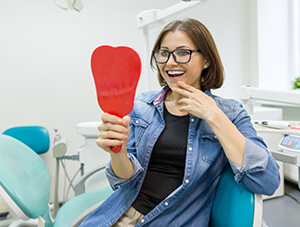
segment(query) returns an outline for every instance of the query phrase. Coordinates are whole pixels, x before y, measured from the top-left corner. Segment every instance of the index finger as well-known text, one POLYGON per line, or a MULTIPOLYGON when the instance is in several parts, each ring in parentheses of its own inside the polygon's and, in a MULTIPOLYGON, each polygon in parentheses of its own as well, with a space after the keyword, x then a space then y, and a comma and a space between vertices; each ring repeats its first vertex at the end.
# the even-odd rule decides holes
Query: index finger
POLYGON ((188 91, 182 88, 175 87, 171 89, 174 91, 172 92, 175 92, 185 97, 190 97, 191 92, 188 91))
POLYGON ((177 81, 178 86, 185 89, 186 90, 190 92, 194 92, 200 90, 196 88, 181 81, 177 81))
POLYGON ((106 123, 121 124, 123 123, 121 122, 123 122, 121 118, 114 115, 112 115, 108 113, 103 113, 103 115, 101 117, 102 122, 106 123))

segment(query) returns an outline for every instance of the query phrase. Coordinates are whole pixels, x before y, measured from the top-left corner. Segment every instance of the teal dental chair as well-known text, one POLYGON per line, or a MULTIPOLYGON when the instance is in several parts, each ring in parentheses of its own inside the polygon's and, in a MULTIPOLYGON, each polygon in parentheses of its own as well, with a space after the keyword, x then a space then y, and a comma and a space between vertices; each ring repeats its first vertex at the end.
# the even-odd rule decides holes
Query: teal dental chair
POLYGON ((49 206, 50 190, 50 173, 44 161, 28 146, 13 137, 6 135, 0 135, 0 195, 17 215, 24 220, 31 219, 39 219, 39 226, 52 227, 62 227, 73 226, 73 222, 81 219, 81 215, 86 216, 90 211, 94 209, 106 198, 113 192, 109 187, 100 189, 86 193, 81 194, 66 202, 58 211, 55 220, 52 218, 49 206))
POLYGON ((216 194, 214 199, 210 223, 210 227, 263 227, 262 216, 262 196, 255 194, 251 192, 242 184, 237 184, 234 179, 234 175, 229 164, 227 164, 224 169, 222 173, 220 181, 216 190, 216 194))
POLYGON ((50 145, 50 139, 49 134, 47 129, 41 126, 21 126, 17 127, 13 127, 8 129, 3 132, 4 135, 7 135, 12 137, 20 141, 25 144, 38 154, 42 154, 46 153, 49 149, 50 145))
POLYGON ((263 226, 262 215, 263 210, 262 207, 262 196, 251 192, 242 184, 237 184, 234 179, 234 175, 229 164, 227 164, 224 169, 218 186, 216 192, 213 204, 212 210, 210 227, 259 227, 263 226))
MULTIPOLYGON (((0 135, 0 194, 15 212, 24 219, 39 219, 39 226, 52 227, 60 227, 75 226, 87 215, 112 193, 111 187, 107 187, 78 195, 63 205, 58 211, 55 220, 51 217, 50 209, 48 204, 50 195, 50 174, 43 160, 30 148, 19 141, 7 135, 0 135)), ((262 226, 262 200, 260 196, 252 193, 245 188, 242 184, 237 184, 234 180, 234 176, 229 165, 227 165, 222 174, 216 193, 213 205, 210 226, 213 227, 252 227, 250 226, 258 227, 262 226)))
MULTIPOLYGON (((41 126, 20 126, 16 127, 13 127, 8 129, 3 132, 4 135, 7 135, 12 137, 20 141, 32 149, 38 154, 42 154, 46 153, 49 149, 50 145, 50 139, 49 134, 47 129, 41 126)), ((13 226, 17 226, 21 225, 25 223, 25 221, 18 219, 18 218, 10 209, 6 209, 6 218, 2 218, 0 221, 0 227, 9 225, 9 224, 13 226)), ((37 221, 28 220, 26 224, 33 224, 37 221)))

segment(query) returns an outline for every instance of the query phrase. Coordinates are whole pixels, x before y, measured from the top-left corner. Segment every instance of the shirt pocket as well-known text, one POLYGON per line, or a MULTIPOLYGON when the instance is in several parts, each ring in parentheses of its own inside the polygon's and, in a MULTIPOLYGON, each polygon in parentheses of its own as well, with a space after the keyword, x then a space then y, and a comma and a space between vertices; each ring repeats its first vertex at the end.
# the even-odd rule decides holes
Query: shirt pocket
POLYGON ((202 159, 207 162, 212 163, 216 158, 222 148, 222 147, 219 141, 215 135, 213 134, 203 134, 201 135, 202 139, 201 141, 202 155, 202 159))
POLYGON ((138 146, 142 138, 145 131, 149 125, 149 123, 142 118, 138 117, 132 117, 131 124, 132 124, 134 133, 135 141, 136 146, 138 146))

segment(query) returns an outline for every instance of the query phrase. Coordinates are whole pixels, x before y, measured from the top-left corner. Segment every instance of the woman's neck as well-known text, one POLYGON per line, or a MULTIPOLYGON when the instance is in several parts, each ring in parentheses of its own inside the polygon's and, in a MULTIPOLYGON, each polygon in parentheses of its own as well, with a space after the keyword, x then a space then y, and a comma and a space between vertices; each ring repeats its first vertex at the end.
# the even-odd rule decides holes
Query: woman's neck
POLYGON ((183 96, 177 93, 172 91, 173 90, 169 90, 166 95, 165 98, 165 105, 167 109, 169 112, 170 113, 174 115, 181 116, 188 115, 188 112, 183 112, 178 109, 183 105, 179 104, 178 105, 178 101, 183 98, 184 98, 183 96))

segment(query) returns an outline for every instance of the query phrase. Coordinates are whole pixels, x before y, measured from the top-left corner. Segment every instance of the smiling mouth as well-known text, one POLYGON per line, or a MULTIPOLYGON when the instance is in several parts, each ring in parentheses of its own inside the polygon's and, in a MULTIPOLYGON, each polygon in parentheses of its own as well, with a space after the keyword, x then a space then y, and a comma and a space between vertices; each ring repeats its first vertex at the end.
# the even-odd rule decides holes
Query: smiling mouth
POLYGON ((167 71, 168 76, 171 77, 179 77, 184 75, 185 71, 167 71))

